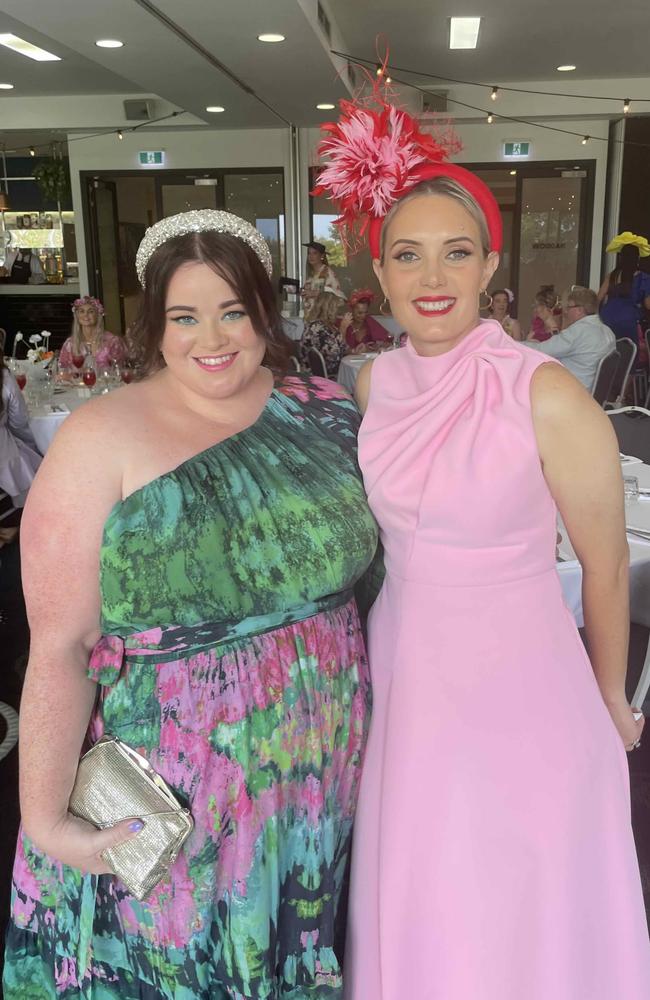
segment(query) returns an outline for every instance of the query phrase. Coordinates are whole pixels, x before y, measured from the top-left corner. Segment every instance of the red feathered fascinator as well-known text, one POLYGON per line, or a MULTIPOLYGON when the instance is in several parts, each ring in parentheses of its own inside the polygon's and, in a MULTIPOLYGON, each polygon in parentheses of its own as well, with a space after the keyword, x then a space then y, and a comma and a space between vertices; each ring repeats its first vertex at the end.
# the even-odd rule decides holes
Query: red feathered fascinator
POLYGON ((353 291, 348 300, 348 304, 352 307, 361 302, 367 302, 369 305, 375 298, 375 294, 370 288, 361 288, 353 291))
POLYGON ((448 162, 448 155, 454 144, 449 140, 440 143, 431 135, 421 131, 416 122, 409 114, 383 101, 379 111, 359 106, 349 101, 341 101, 342 114, 338 122, 324 124, 321 129, 325 136, 318 148, 319 155, 327 162, 319 177, 313 195, 327 195, 337 204, 340 214, 337 222, 347 246, 352 243, 351 234, 367 235, 372 258, 380 258, 381 226, 392 205, 419 182, 437 177, 449 177, 460 183, 476 201, 484 213, 490 234, 491 250, 500 251, 502 244, 502 223, 498 205, 488 187, 474 174, 464 168, 448 162))

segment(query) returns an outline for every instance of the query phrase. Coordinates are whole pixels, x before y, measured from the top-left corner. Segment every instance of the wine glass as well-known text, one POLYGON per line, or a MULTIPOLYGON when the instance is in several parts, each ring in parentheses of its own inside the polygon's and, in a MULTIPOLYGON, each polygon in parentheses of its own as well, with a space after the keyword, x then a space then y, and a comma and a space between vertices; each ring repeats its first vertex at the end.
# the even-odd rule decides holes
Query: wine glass
POLYGON ((128 384, 132 382, 134 373, 133 368, 132 362, 127 359, 121 364, 120 369, 120 378, 124 384, 128 384))
POLYGON ((95 366, 95 362, 92 354, 87 354, 84 359, 82 371, 82 378, 84 385, 92 391, 97 381, 97 374, 95 366))
POLYGON ((27 381, 27 377, 26 373, 22 370, 18 370, 15 374, 15 379, 21 391, 24 391, 27 381))

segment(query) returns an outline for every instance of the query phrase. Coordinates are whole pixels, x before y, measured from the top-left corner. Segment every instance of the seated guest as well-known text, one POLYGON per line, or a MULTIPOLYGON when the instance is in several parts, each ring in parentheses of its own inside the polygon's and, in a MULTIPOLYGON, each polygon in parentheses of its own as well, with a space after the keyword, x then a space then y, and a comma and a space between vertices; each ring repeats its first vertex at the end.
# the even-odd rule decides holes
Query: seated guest
POLYGON ((59 363, 62 368, 70 368, 72 364, 72 357, 92 354, 98 367, 109 365, 115 361, 120 364, 125 360, 126 352, 123 339, 104 329, 104 307, 99 300, 90 296, 85 296, 73 302, 73 324, 71 336, 64 342, 60 352, 59 363))
POLYGON ((501 289, 494 291, 491 295, 492 302, 491 304, 490 313, 493 319, 500 323, 505 332, 515 340, 520 341, 522 338, 521 327, 518 321, 509 315, 510 310, 514 302, 514 294, 508 289, 501 289))
POLYGON ((310 312, 310 321, 305 323, 304 332, 298 350, 298 358, 302 367, 310 371, 309 352, 312 348, 320 351, 324 359, 328 377, 336 378, 342 357, 349 352, 337 326, 337 317, 341 304, 341 299, 332 292, 325 291, 318 294, 312 301, 310 312))
POLYGON ((390 333, 375 319, 369 315, 369 308, 376 295, 368 288, 355 290, 351 295, 348 303, 350 310, 343 315, 340 324, 341 332, 349 349, 353 353, 361 353, 378 343, 386 343, 390 341, 390 333))
POLYGON ((531 328, 527 339, 542 342, 546 341, 560 330, 561 312, 558 299, 553 285, 543 285, 535 297, 531 328))
POLYGON ((562 362, 567 369, 579 379, 588 391, 591 391, 600 361, 615 348, 615 337, 611 329, 602 323, 598 315, 598 305, 597 294, 589 288, 574 286, 566 297, 566 305, 564 309, 564 327, 562 331, 543 343, 529 341, 527 345, 562 362))
MULTIPOLYGON (((33 479, 42 459, 30 429, 27 408, 21 392, 12 374, 6 367, 0 352, 0 489, 10 496, 14 507, 23 507, 33 479)), ((17 529, 13 528, 0 528, 0 546, 11 540, 17 529)))

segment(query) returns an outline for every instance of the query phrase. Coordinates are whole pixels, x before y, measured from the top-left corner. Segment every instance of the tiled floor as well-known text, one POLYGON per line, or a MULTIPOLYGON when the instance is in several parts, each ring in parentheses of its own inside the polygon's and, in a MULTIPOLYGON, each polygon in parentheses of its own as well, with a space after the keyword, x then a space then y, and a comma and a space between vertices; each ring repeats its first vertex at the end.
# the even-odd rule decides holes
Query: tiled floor
MULTIPOLYGON (((0 702, 18 708, 28 646, 28 632, 20 585, 20 567, 18 545, 11 545, 0 550, 0 702)), ((2 808, 0 812, 0 931, 3 931, 9 904, 9 888, 14 846, 18 824, 17 779, 18 755, 15 747, 0 762, 0 784, 2 808)), ((646 908, 650 921, 650 731, 640 749, 630 756, 633 815, 634 830, 640 859, 646 908)), ((647 630, 633 627, 630 659, 631 687, 636 680, 647 642, 647 630)), ((4 742, 6 727, 0 708, 0 746, 4 742)))

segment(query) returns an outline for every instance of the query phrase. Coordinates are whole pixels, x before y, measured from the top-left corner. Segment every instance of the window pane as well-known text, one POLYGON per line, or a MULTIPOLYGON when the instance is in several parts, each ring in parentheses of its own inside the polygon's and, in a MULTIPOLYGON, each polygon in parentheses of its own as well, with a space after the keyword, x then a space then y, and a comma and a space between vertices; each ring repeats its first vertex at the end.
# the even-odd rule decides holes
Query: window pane
POLYGON ((519 317, 524 329, 530 326, 534 296, 542 285, 553 285, 558 297, 578 280, 578 258, 582 185, 582 178, 554 177, 524 178, 522 185, 522 198, 519 295, 520 307, 519 317))
POLYGON ((271 250, 273 265, 274 284, 277 290, 277 279, 285 273, 285 225, 283 176, 282 172, 256 173, 242 173, 224 175, 225 209, 246 220, 259 229, 268 242, 271 250))
POLYGON ((191 210, 217 207, 216 198, 217 186, 207 185, 196 185, 192 183, 166 184, 161 185, 162 199, 162 215, 166 217, 191 210))

